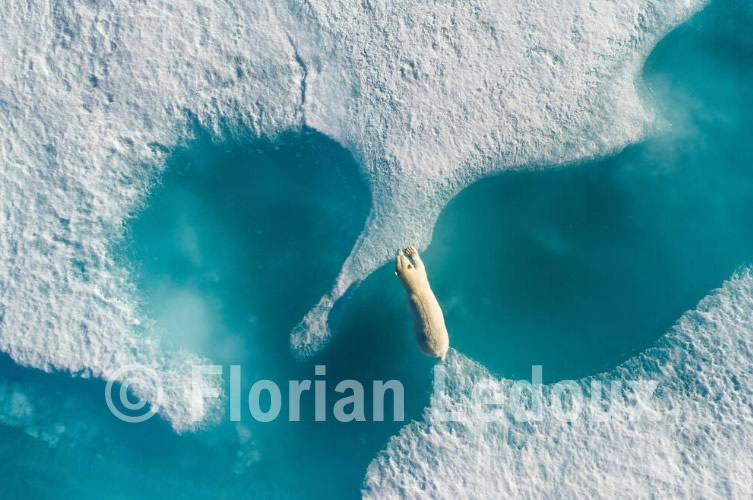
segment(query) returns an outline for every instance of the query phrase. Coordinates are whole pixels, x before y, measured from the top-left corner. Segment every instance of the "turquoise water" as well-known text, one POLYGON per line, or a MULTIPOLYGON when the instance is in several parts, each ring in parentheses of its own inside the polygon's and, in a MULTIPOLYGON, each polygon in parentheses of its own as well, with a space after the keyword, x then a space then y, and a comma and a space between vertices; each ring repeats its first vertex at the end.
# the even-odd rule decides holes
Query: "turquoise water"
MULTIPOLYGON (((529 377, 532 364, 542 364, 545 382, 578 377, 606 370, 647 347, 667 330, 677 318, 753 256, 753 144, 750 139, 753 128, 753 11, 746 1, 717 2, 665 38, 647 60, 643 77, 646 92, 672 127, 655 138, 633 146, 613 157, 554 170, 508 173, 484 180, 462 192, 442 213, 424 257, 436 293, 444 308, 453 347, 505 377, 529 377)), ((133 274, 145 310, 166 342, 203 355, 222 365, 241 364, 245 390, 257 379, 271 379, 284 386, 289 379, 313 379, 315 364, 327 365, 328 396, 334 399, 333 384, 347 378, 364 382, 368 416, 371 411, 369 388, 372 380, 400 379, 405 387, 405 420, 418 419, 430 396, 432 361, 420 355, 411 338, 411 319, 390 263, 375 272, 339 306, 332 323, 336 336, 325 351, 312 360, 297 363, 290 354, 289 331, 332 282, 363 226, 369 205, 369 193, 349 152, 315 131, 290 132, 274 140, 247 140, 242 131, 233 131, 235 139, 213 140, 197 129, 195 139, 170 156, 166 171, 128 227, 126 239, 117 250, 133 274)), ((117 421, 107 410, 101 396, 105 383, 21 369, 2 357, 0 371, 6 379, 30 382, 58 397, 75 400, 86 424, 98 429, 79 442, 62 441, 53 449, 12 427, 0 427, 1 480, 9 497, 49 495, 90 498, 111 497, 286 498, 357 498, 366 467, 403 422, 313 422, 313 400, 303 398, 301 422, 256 423, 244 409, 241 426, 227 421, 206 431, 178 436, 159 418, 134 426, 117 421), (239 449, 239 434, 248 437, 239 449)))
MULTIPOLYGON (((298 134, 288 133, 273 141, 225 141, 219 144, 202 135, 171 159, 167 172, 145 208, 131 226, 127 253, 135 268, 145 299, 145 310, 169 343, 185 347, 225 366, 241 364, 244 396, 255 380, 268 379, 285 388, 289 380, 314 379, 314 365, 326 365, 330 401, 340 398, 333 390, 338 381, 349 379, 361 381, 365 389, 365 415, 372 414, 372 380, 406 380, 406 415, 418 419, 427 400, 431 362, 416 355, 410 336, 398 336, 409 319, 402 301, 392 301, 396 318, 370 318, 386 312, 356 300, 357 308, 365 314, 345 312, 338 343, 309 362, 295 362, 290 350, 289 331, 332 281, 356 240, 367 214, 370 198, 351 155, 334 142, 311 130, 298 134)), ((314 422, 313 397, 302 397, 301 422, 287 422, 286 417, 264 424, 253 422, 244 398, 242 420, 252 431, 261 459, 237 477, 228 477, 231 482, 259 481, 275 484, 275 490, 288 496, 314 487, 317 497, 330 498, 357 491, 369 461, 401 427, 403 422, 366 422, 338 423, 329 411, 327 422, 314 422)), ((234 453, 215 457, 229 472, 234 470, 234 453)), ((392 415, 392 399, 386 398, 385 415, 392 415)), ((285 400, 282 415, 288 415, 285 400)))
POLYGON ((554 171, 506 173, 469 187, 447 206, 437 226, 432 244, 424 259, 431 270, 453 265, 453 272, 433 272, 434 287, 445 308, 454 347, 500 374, 513 378, 530 376, 532 364, 542 364, 545 382, 576 378, 606 370, 641 351, 671 327, 674 321, 743 264, 753 262, 753 116, 753 38, 751 5, 745 2, 715 2, 705 11, 667 36, 647 59, 643 77, 647 91, 671 126, 665 134, 631 147, 613 158, 554 171))

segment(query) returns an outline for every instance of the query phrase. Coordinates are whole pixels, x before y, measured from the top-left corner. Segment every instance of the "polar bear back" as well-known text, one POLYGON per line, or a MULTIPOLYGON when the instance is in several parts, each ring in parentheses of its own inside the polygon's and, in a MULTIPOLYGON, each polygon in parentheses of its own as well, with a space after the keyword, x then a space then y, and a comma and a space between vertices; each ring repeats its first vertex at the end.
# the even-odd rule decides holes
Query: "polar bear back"
POLYGON ((405 288, 414 321, 414 335, 420 350, 425 354, 443 359, 449 348, 449 338, 445 324, 442 310, 430 286, 425 268, 417 252, 412 246, 405 250, 411 258, 409 259, 399 249, 396 264, 396 273, 405 288))

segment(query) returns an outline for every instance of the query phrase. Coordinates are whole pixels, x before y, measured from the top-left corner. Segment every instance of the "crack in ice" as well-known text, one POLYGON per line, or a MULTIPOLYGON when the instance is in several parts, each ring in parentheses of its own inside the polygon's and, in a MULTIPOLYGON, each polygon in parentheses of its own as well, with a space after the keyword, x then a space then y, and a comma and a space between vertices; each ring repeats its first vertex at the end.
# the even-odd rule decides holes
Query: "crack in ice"
POLYGON ((302 73, 300 84, 300 99, 297 112, 302 126, 306 125, 305 111, 307 87, 308 69, 298 50, 298 49, 291 36, 288 33, 288 39, 292 48, 295 62, 299 67, 302 73))

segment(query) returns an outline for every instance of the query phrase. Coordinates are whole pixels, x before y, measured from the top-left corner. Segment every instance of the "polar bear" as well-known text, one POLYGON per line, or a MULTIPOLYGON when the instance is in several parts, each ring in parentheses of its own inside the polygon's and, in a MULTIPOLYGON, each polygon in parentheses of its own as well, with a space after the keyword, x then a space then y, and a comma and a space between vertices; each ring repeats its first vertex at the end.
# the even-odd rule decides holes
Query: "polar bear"
POLYGON ((449 338, 441 308, 430 286, 424 265, 415 248, 411 246, 405 249, 405 256, 402 249, 397 250, 395 275, 398 276, 405 288, 414 318, 414 333, 421 352, 444 360, 449 348, 449 338))

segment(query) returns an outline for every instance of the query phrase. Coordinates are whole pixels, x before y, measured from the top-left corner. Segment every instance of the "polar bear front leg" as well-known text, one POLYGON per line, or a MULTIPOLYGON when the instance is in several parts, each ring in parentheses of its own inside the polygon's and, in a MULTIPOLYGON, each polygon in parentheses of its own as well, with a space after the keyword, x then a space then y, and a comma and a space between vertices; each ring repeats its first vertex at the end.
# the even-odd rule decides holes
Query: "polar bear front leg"
POLYGON ((424 265, 417 251, 414 246, 410 246, 405 249, 406 255, 410 258, 416 268, 420 270, 425 270, 424 265))
POLYGON ((395 275, 400 276, 404 272, 414 267, 411 262, 403 253, 402 249, 398 249, 396 259, 396 264, 395 275))

